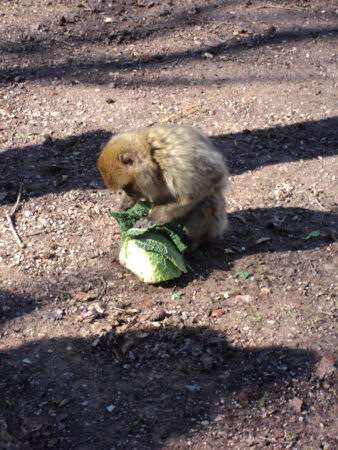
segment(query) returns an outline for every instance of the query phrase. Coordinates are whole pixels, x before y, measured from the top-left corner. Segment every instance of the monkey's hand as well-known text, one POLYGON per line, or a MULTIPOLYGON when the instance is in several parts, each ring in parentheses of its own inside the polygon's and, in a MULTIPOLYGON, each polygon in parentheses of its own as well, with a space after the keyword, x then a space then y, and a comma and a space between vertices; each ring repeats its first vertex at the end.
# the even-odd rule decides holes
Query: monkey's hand
POLYGON ((132 207, 136 204, 136 202, 133 198, 128 196, 124 191, 122 194, 118 208, 118 212, 121 212, 126 211, 132 207))
POLYGON ((136 228, 146 228, 155 224, 156 224, 156 222, 152 220, 150 220, 146 217, 143 217, 136 222, 133 227, 136 228))

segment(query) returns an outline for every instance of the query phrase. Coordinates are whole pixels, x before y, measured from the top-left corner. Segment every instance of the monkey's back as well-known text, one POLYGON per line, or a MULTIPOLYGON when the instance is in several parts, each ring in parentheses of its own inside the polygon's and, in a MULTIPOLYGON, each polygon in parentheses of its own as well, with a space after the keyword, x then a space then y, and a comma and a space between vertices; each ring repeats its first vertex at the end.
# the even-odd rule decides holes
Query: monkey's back
POLYGON ((202 193, 210 192, 215 188, 225 189, 227 170, 222 155, 202 131, 198 129, 186 126, 164 125, 160 125, 149 130, 146 139, 149 145, 152 159, 157 163, 163 175, 163 177, 172 195, 184 195, 189 196, 194 192, 199 191, 202 193))

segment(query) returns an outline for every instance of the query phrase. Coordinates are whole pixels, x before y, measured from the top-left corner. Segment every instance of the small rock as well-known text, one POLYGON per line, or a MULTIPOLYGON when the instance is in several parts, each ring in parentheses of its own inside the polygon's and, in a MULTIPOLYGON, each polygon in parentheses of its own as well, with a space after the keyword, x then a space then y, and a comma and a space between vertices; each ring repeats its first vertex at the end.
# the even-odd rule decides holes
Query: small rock
POLYGON ((41 217, 39 217, 38 221, 44 226, 46 226, 44 227, 50 226, 50 222, 46 219, 41 217))
POLYGON ((166 316, 166 312, 162 309, 159 310, 154 312, 149 318, 150 321, 153 322, 158 322, 164 320, 166 316))
POLYGON ((269 288, 265 287, 260 290, 262 291, 260 291, 262 295, 267 295, 271 292, 269 288))
POLYGON ((329 355, 323 357, 316 367, 316 374, 320 380, 324 380, 325 376, 330 376, 336 369, 334 365, 335 361, 334 355, 329 355))
POLYGON ((92 342, 91 346, 92 344, 92 347, 96 347, 100 341, 100 340, 101 339, 97 338, 92 342))
POLYGON ((242 407, 246 407, 249 406, 249 401, 247 393, 243 392, 239 394, 238 394, 236 398, 236 400, 240 403, 242 407))
POLYGON ((215 422, 219 422, 224 420, 225 419, 225 415, 223 414, 218 414, 214 420, 212 421, 215 422))
POLYGON ((163 9, 159 14, 160 17, 165 17, 170 15, 170 11, 166 9, 163 9))
POLYGON ((295 398, 289 401, 289 403, 292 409, 298 414, 300 413, 302 408, 303 402, 304 401, 296 397, 295 398))
POLYGON ((202 364, 205 371, 210 371, 212 368, 213 364, 213 360, 209 355, 205 354, 204 354, 201 359, 202 364))
POLYGON ((238 301, 243 301, 247 303, 251 303, 253 301, 253 297, 249 295, 238 295, 234 298, 238 301))
POLYGON ((51 259, 55 257, 55 254, 51 253, 50 250, 47 249, 43 251, 42 257, 45 259, 51 259))
POLYGON ((122 346, 121 349, 122 353, 124 354, 134 346, 134 341, 130 340, 126 340, 122 346))

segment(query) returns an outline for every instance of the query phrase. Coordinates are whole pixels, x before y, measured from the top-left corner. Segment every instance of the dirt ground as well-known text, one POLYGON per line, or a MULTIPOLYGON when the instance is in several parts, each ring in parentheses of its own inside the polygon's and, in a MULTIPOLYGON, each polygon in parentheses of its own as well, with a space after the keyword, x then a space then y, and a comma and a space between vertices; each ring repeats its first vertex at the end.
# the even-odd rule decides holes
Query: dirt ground
POLYGON ((338 3, 334 0, 230 0, 216 3, 208 0, 82 1, 2 0, 0 11, 0 313, 0 448, 10 450, 55 448, 61 450, 278 449, 331 450, 338 449, 338 3), (120 232, 114 219, 105 212, 116 207, 119 196, 106 190, 96 168, 96 157, 112 133, 149 126, 162 121, 198 126, 207 133, 227 158, 231 174, 226 198, 230 227, 223 239, 201 247, 202 254, 187 259, 194 272, 158 286, 145 285, 119 265, 120 232), (12 211, 22 185, 22 196, 12 221, 26 248, 19 247, 5 217, 12 211))

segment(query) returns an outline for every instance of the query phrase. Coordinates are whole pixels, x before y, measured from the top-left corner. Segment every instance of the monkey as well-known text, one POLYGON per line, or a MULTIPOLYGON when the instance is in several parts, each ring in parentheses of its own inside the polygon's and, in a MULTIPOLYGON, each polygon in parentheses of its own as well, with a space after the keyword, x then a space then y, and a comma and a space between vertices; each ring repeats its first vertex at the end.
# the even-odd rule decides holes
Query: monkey
POLYGON ((221 153, 216 149, 210 139, 199 129, 181 125, 160 125, 134 132, 125 132, 113 136, 100 153, 97 163, 98 168, 107 187, 113 191, 123 190, 118 211, 127 210, 141 200, 151 201, 155 206, 148 216, 140 219, 135 223, 134 228, 144 228, 154 224, 161 224, 172 221, 182 226, 186 233, 186 237, 192 250, 205 241, 213 240, 223 234, 228 226, 223 193, 226 187, 228 172, 221 153))

